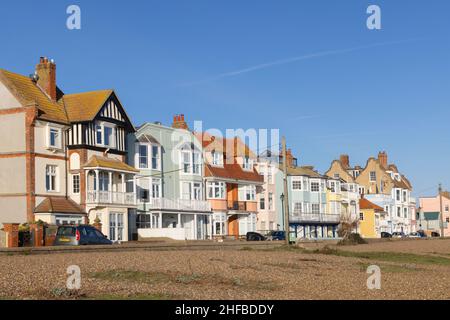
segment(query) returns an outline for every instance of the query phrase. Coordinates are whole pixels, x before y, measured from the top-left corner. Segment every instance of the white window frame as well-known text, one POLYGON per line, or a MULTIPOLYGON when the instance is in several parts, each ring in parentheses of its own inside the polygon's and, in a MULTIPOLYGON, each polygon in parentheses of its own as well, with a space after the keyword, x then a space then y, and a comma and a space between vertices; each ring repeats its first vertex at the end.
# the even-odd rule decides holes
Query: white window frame
POLYGON ((162 181, 163 180, 159 179, 152 178, 150 184, 151 189, 148 191, 150 192, 149 195, 150 199, 161 199, 162 197, 162 181), (155 197, 155 193, 157 192, 157 194, 155 197))
POLYGON ((193 181, 180 181, 180 199, 187 200, 203 200, 202 184, 201 182, 193 181), (183 186, 185 185, 189 185, 189 198, 184 197, 185 193, 184 191, 183 193, 183 186))
POLYGON ((311 213, 314 214, 320 214, 321 212, 321 204, 319 203, 311 203, 311 213), (316 213, 314 209, 312 208, 316 207, 318 209, 316 213))
POLYGON ((137 143, 137 168, 140 169, 147 169, 149 168, 148 163, 149 165, 149 156, 150 158, 148 144, 143 143, 139 143, 138 145, 137 143), (141 148, 145 148, 146 152, 146 157, 145 155, 146 160, 145 163, 141 163, 141 158, 143 158, 143 156, 141 156, 141 148))
POLYGON ((149 158, 151 162, 151 169, 160 171, 161 169, 161 146, 155 144, 151 144, 150 146, 149 144, 149 150, 151 150, 151 152, 147 152, 152 155, 149 158), (157 157, 155 157, 155 148, 157 152, 157 157), (154 159, 156 162, 156 168, 154 165, 154 159))
POLYGON ((376 171, 370 171, 369 174, 369 181, 371 182, 375 182, 377 181, 376 177, 377 179, 376 175, 376 171), (373 177, 372 175, 373 173, 373 177))
POLYGON ((116 127, 114 124, 103 122, 97 122, 95 125, 95 142, 96 146, 98 146, 108 148, 115 148, 116 146, 116 127), (111 133, 110 144, 105 144, 105 128, 109 128, 111 129, 111 133), (101 140, 99 143, 98 139, 98 135, 99 131, 101 136, 100 135, 101 140))
POLYGON ((190 175, 201 176, 202 174, 202 156, 201 152, 195 149, 194 150, 181 148, 180 153, 180 164, 181 174, 184 175, 190 175), (188 155, 189 159, 189 162, 185 162, 185 155, 188 155), (195 162, 196 156, 198 161, 199 162, 195 162), (185 168, 186 163, 187 164, 187 168, 185 168))
POLYGON ((295 191, 303 191, 303 182, 301 177, 292 177, 291 186, 292 190, 295 191), (300 188, 295 188, 294 186, 296 182, 298 187, 298 183, 300 184, 300 188))
POLYGON ((321 182, 318 180, 310 180, 310 192, 315 193, 320 193, 321 191, 321 182), (317 184, 318 188, 318 190, 317 191, 312 189, 313 184, 317 184))
POLYGON ((244 185, 238 187, 238 195, 239 201, 256 201, 256 186, 254 185, 244 185))
POLYGON ((225 182, 213 181, 209 181, 211 182, 207 182, 207 198, 210 199, 221 200, 225 200, 226 198, 226 184, 225 182), (216 191, 218 191, 219 195, 217 197, 216 195, 216 191))
POLYGON ((218 152, 214 150, 211 154, 212 158, 212 165, 214 166, 223 167, 223 154, 222 152, 218 152))
POLYGON ((244 156, 242 162, 243 160, 242 166, 243 170, 250 171, 252 171, 253 170, 254 162, 250 157, 246 156, 244 156))
POLYGON ((76 174, 72 175, 72 193, 75 194, 80 194, 80 174, 76 174), (76 188, 77 186, 77 190, 76 188))
POLYGON ((62 128, 60 127, 55 126, 51 125, 47 125, 46 135, 47 137, 47 148, 50 149, 57 150, 61 150, 63 147, 63 139, 62 128), (55 145, 51 145, 51 137, 52 131, 57 133, 57 137, 55 139, 55 145))
POLYGON ((45 187, 47 192, 52 192, 50 193, 59 192, 59 178, 58 180, 59 174, 59 167, 56 165, 46 165, 45 182, 45 187), (54 181, 52 181, 52 176, 54 179, 54 181), (47 183, 47 178, 48 180, 48 186, 47 183))
POLYGON ((301 202, 293 202, 293 207, 292 214, 295 216, 301 215, 303 212, 303 203, 301 202))

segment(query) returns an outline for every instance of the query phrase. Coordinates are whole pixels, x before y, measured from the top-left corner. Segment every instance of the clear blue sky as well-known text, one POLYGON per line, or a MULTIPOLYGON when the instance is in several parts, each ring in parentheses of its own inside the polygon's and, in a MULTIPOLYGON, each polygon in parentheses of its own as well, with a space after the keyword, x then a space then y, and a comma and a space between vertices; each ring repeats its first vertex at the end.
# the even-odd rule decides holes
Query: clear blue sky
POLYGON ((136 124, 158 120, 167 124, 175 113, 184 113, 189 121, 202 120, 207 128, 280 128, 301 164, 314 164, 322 173, 340 153, 348 153, 353 164, 364 165, 367 158, 383 150, 387 151, 390 159, 408 176, 419 194, 431 194, 438 182, 450 187, 450 108, 450 2, 446 0, 407 0, 385 1, 378 0, 242 1, 197 0, 193 1, 67 1, 59 0, 22 1, 1 1, 0 36, 1 40, 0 67, 24 74, 31 74, 39 56, 44 55, 57 60, 59 86, 67 93, 105 88, 114 88, 136 124), (82 31, 69 31, 66 27, 66 8, 71 4, 80 5, 82 12, 82 31), (366 8, 371 4, 380 5, 382 12, 382 31, 371 31, 366 28, 366 8), (274 62, 330 51, 335 53, 270 65, 274 62), (251 68, 267 64, 264 68, 251 68))

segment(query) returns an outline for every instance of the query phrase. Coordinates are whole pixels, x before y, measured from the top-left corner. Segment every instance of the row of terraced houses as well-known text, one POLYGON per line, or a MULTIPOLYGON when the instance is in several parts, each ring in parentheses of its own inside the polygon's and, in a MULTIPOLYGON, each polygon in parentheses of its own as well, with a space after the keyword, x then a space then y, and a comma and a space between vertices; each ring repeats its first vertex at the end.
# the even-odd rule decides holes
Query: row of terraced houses
POLYGON ((256 153, 238 137, 226 138, 190 130, 184 115, 176 115, 168 127, 159 122, 147 123, 135 128, 115 92, 110 90, 68 94, 56 85, 56 63, 42 56, 32 76, 25 76, 0 69, 0 220, 0 227, 7 224, 21 224, 38 220, 55 225, 92 223, 96 221, 105 235, 116 242, 157 237, 195 240, 230 237, 237 238, 251 231, 263 232, 283 229, 283 201, 289 198, 289 220, 292 236, 298 238, 337 238, 339 224, 344 220, 359 220, 357 231, 368 237, 379 237, 382 232, 402 231, 408 233, 418 228, 415 198, 411 195, 412 185, 394 164, 390 164, 386 152, 380 152, 377 158, 369 158, 364 167, 350 165, 349 157, 345 155, 332 162, 328 171, 321 175, 312 166, 298 165, 290 149, 286 155, 288 195, 283 194, 284 173, 280 169, 280 154, 268 151, 256 153))

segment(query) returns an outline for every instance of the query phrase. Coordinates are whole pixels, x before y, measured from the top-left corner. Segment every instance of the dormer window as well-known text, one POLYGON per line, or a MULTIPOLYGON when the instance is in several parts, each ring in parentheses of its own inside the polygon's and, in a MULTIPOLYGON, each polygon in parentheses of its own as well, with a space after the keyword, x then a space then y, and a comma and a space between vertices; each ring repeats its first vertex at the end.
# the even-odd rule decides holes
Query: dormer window
POLYGON ((252 170, 253 168, 253 160, 248 157, 244 157, 243 164, 243 169, 246 170, 252 170))
POLYGON ((213 151, 212 154, 212 164, 215 166, 223 166, 223 154, 219 152, 213 151))
POLYGON ((47 134, 47 147, 51 149, 62 149, 62 129, 57 127, 49 126, 48 125, 47 134))

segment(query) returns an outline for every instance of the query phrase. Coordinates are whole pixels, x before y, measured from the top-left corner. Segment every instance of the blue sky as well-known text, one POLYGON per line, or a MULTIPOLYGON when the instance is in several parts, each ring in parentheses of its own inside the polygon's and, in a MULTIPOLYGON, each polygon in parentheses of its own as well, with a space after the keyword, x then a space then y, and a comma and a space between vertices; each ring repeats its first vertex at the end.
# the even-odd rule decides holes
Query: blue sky
POLYGON ((189 121, 203 120, 205 128, 279 128, 301 163, 315 165, 322 173, 340 153, 349 153, 352 164, 364 165, 368 157, 386 149, 390 159, 411 179, 417 194, 431 195, 439 182, 450 188, 450 131, 450 76, 450 4, 447 0, 383 1, 379 0, 241 1, 198 0, 194 1, 21 1, 1 1, 0 37, 2 42, 0 67, 24 74, 32 73, 39 56, 47 56, 56 60, 58 69, 58 84, 67 93, 114 87, 134 122, 138 125, 146 121, 161 121, 168 124, 175 113, 184 113, 189 121), (80 5, 82 12, 82 30, 72 32, 66 28, 66 8, 72 4, 80 5), (382 12, 382 30, 372 31, 366 28, 366 9, 371 4, 380 5, 382 12), (296 60, 291 58, 311 56, 296 60))

